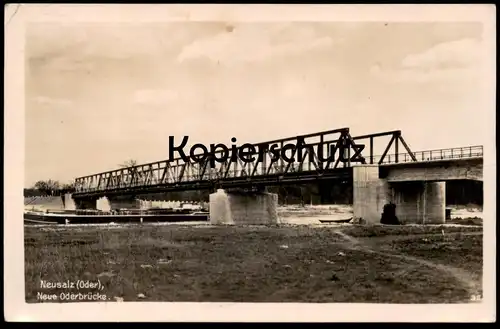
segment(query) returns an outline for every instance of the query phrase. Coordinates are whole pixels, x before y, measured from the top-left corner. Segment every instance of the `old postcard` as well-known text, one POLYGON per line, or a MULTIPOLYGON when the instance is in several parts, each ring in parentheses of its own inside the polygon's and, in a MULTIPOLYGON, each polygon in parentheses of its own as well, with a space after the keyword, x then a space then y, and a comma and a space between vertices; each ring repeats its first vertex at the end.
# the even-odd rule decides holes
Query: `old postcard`
POLYGON ((6 54, 5 83, 5 313, 9 321, 131 321, 430 322, 495 322, 496 189, 495 112, 495 7, 482 5, 24 5, 5 6, 6 54))

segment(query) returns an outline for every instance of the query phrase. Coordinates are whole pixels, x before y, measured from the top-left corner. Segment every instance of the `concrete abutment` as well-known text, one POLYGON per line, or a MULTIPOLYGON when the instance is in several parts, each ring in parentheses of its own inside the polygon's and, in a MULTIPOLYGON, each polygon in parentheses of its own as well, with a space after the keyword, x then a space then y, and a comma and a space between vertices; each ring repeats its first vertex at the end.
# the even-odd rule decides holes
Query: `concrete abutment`
POLYGON ((378 165, 365 165, 361 166, 353 166, 353 216, 357 219, 362 219, 369 224, 375 224, 380 223, 381 215, 384 205, 390 201, 390 188, 387 181, 379 178, 379 169, 378 165))
POLYGON ((359 165, 353 167, 353 213, 354 218, 361 218, 368 224, 376 224, 380 223, 384 205, 392 201, 396 206, 396 215, 402 224, 440 224, 445 222, 445 182, 426 182, 422 181, 390 183, 384 178, 380 178, 378 165, 359 165))

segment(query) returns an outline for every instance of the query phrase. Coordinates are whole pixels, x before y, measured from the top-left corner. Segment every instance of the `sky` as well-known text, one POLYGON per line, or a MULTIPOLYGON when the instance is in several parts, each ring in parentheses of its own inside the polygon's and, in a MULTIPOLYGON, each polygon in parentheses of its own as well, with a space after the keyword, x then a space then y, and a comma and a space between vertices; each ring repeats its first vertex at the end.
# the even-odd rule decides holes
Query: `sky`
POLYGON ((487 101, 483 92, 482 23, 399 23, 265 22, 175 22, 140 24, 34 23, 27 26, 25 45, 25 114, 26 122, 25 155, 25 186, 30 186, 39 180, 52 178, 66 183, 77 177, 115 169, 130 158, 143 163, 168 159, 168 136, 174 136, 178 141, 185 135, 189 136, 189 144, 231 143, 230 139, 236 136, 238 143, 259 142, 348 126, 353 136, 399 129, 412 151, 485 144, 485 117, 480 110, 487 101))

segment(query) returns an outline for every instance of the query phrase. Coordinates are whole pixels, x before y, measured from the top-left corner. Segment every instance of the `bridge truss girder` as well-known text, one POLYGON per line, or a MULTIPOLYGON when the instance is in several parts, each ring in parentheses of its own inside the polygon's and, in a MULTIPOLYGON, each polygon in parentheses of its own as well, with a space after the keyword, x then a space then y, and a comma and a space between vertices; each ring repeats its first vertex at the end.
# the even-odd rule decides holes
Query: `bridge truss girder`
MULTIPOLYGON (((298 139, 302 140, 309 146, 304 148, 301 161, 287 163, 282 157, 273 159, 271 152, 265 148, 261 161, 246 163, 239 158, 234 161, 228 160, 222 163, 215 162, 215 167, 211 169, 210 162, 211 158, 207 157, 203 162, 197 163, 188 157, 188 161, 184 161, 180 158, 149 163, 115 170, 77 178, 75 182, 75 196, 82 195, 106 195, 110 193, 128 193, 144 191, 157 191, 198 189, 211 188, 218 186, 264 184, 271 184, 331 177, 342 177, 353 164, 352 157, 358 153, 358 157, 354 160, 360 163, 383 163, 393 147, 394 155, 392 163, 397 163, 401 156, 399 152, 399 142, 403 145, 406 152, 404 156, 412 161, 417 161, 413 153, 402 137, 400 131, 391 131, 354 137, 350 135, 349 128, 338 129, 255 144, 254 148, 276 144, 280 147, 274 149, 281 151, 287 143, 296 144, 298 139), (391 136, 391 138, 381 157, 374 157, 374 142, 377 138, 391 136), (368 142, 369 155, 365 150, 359 151, 363 142, 368 142), (318 151, 321 146, 323 151, 323 159, 318 156, 318 151)), ((285 153, 290 158, 295 157, 299 153, 292 149, 285 153)))

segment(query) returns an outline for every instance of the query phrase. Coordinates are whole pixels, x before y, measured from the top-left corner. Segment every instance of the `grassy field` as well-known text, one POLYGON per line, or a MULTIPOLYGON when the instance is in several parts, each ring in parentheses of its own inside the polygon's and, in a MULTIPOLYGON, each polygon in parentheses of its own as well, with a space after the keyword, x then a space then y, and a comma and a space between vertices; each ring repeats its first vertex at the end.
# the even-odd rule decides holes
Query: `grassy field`
POLYGON ((25 227, 26 302, 40 302, 41 293, 57 295, 60 303, 60 293, 99 293, 110 301, 190 301, 223 302, 366 302, 423 303, 464 302, 481 293, 482 253, 482 226, 404 226, 400 227, 337 225, 329 227, 295 226, 272 227, 232 226, 221 227, 203 226, 164 225, 159 226, 111 227, 65 227, 56 230, 36 227, 25 227), (99 281, 102 288, 74 289, 42 288, 41 280, 55 282, 99 281))

